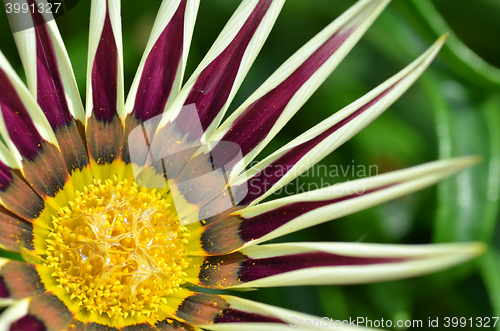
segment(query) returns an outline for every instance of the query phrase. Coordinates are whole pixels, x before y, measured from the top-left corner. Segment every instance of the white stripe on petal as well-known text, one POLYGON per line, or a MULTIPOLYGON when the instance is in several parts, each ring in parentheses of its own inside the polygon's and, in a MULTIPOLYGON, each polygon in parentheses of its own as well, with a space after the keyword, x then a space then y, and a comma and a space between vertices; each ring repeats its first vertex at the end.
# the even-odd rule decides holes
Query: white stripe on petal
MULTIPOLYGON (((237 9, 224 28, 208 52, 195 71, 180 91, 178 97, 173 101, 171 109, 172 113, 159 124, 159 128, 163 127, 166 123, 177 116, 189 94, 195 87, 194 85, 202 72, 229 46, 252 13, 260 1, 254 0, 244 0, 237 9)), ((267 38, 284 4, 285 0, 273 0, 273 1, 259 25, 248 46, 240 63, 238 72, 228 97, 222 109, 218 110, 218 113, 206 131, 205 138, 216 128, 221 120, 249 70, 267 38)))
MULTIPOLYGON (((70 60, 57 26, 54 19, 46 24, 54 50, 57 62, 58 70, 62 83, 65 94, 65 98, 71 115, 85 124, 85 113, 70 60)), ((37 98, 37 56, 36 52, 37 44, 35 32, 35 27, 14 33, 14 37, 25 72, 29 89, 36 101, 37 98)))
POLYGON ((105 21, 107 11, 109 11, 109 16, 118 54, 118 70, 116 79, 117 95, 117 113, 122 120, 124 116, 124 98, 123 63, 123 51, 122 38, 121 17, 120 10, 121 6, 119 0, 92 0, 90 20, 89 42, 88 53, 87 72, 86 115, 87 120, 92 114, 93 105, 92 94, 92 71, 97 50, 100 43, 105 21))
MULTIPOLYGON (((10 298, 0 298, 0 307, 3 307, 8 306, 14 303, 15 301, 14 299, 10 298)), ((6 258, 0 257, 0 268, 10 261, 10 259, 6 258)), ((1 327, 1 323, 0 326, 0 330, 2 330, 1 327)), ((1 316, 0 318, 0 324, 1 322, 1 316)))
MULTIPOLYGON (((127 114, 132 112, 138 88, 142 75, 147 57, 160 36, 169 23, 181 3, 181 0, 163 0, 154 24, 144 53, 129 93, 127 97, 127 101, 125 107, 125 111, 127 114)), ((186 65, 191 42, 200 0, 188 0, 186 6, 186 11, 184 17, 184 38, 182 57, 178 70, 177 76, 173 87, 169 101, 165 107, 167 108, 169 104, 178 93, 183 80, 186 65)))
POLYGON ((274 244, 250 247, 239 251, 251 258, 257 259, 306 253, 321 252, 351 257, 382 258, 401 258, 406 260, 389 263, 380 263, 306 268, 275 275, 238 285, 231 288, 315 285, 342 285, 368 283, 400 279, 418 276, 442 270, 463 263, 484 253, 487 247, 481 243, 463 243, 420 245, 392 245, 361 243, 293 243, 289 244, 274 244))
MULTIPOLYGON (((330 326, 333 325, 329 318, 328 320, 318 317, 304 314, 294 313, 290 313, 289 319, 286 324, 270 323, 257 323, 259 322, 252 323, 248 322, 228 323, 217 323, 203 326, 203 329, 217 331, 254 331, 258 330, 273 331, 287 331, 299 329, 299 322, 305 330, 317 330, 317 331, 330 329, 339 330, 381 330, 379 329, 374 329, 359 327, 342 327, 330 326), (311 326, 305 327, 306 321, 310 321, 311 326), (317 326, 313 326, 315 322, 317 326)), ((345 323, 347 326, 349 323, 345 323)), ((343 322, 341 321, 337 323, 343 322)))
POLYGON ((357 111, 373 102, 363 113, 344 125, 324 139, 305 154, 278 182, 271 186, 267 192, 251 203, 258 203, 314 165, 355 135, 374 120, 387 109, 420 77, 438 53, 445 41, 446 35, 437 41, 423 54, 404 69, 365 95, 299 136, 260 162, 234 181, 234 185, 254 176, 267 166, 296 147, 317 137, 357 111), (389 88, 389 92, 383 95, 389 88), (379 96, 383 96, 375 101, 379 96))
MULTIPOLYGON (((5 57, 1 51, 0 54, 0 69, 4 71, 10 81, 32 120, 42 138, 58 147, 59 147, 53 131, 43 112, 31 94, 5 57)), ((17 163, 16 168, 22 168, 21 163, 20 164, 22 158, 20 154, 9 136, 5 122, 2 114, 0 110, 0 134, 5 141, 8 148, 12 151, 17 163)))
POLYGON ((9 149, 4 143, 0 141, 0 161, 9 167, 15 169, 19 166, 16 159, 9 149))
MULTIPOLYGON (((247 322, 237 323, 216 323, 208 325, 202 325, 201 327, 209 330, 232 331, 236 330, 243 331, 267 330, 280 331, 298 329, 295 324, 298 320, 316 322, 316 326, 307 327, 307 330, 323 330, 331 328, 319 323, 326 321, 319 317, 278 307, 257 302, 232 296, 222 295, 222 296, 230 306, 230 308, 249 313, 273 317, 282 320, 285 324, 271 323, 251 323, 247 322)), ((333 329, 338 330, 375 330, 370 328, 358 327, 353 328, 342 326, 342 327, 334 326, 333 329)))
POLYGON ((231 129, 231 125, 238 119, 249 106, 280 84, 294 72, 321 46, 336 33, 354 29, 343 43, 319 69, 300 88, 292 98, 275 124, 264 140, 244 158, 247 165, 267 144, 281 129, 309 98, 317 89, 352 49, 391 0, 363 0, 359 1, 313 38, 300 49, 281 66, 221 125, 209 140, 218 141, 231 129))
POLYGON ((321 201, 335 199, 352 195, 347 199, 316 208, 304 213, 288 222, 282 226, 256 240, 247 243, 244 247, 263 242, 277 237, 351 214, 403 196, 428 187, 470 166, 478 163, 479 157, 461 157, 445 160, 441 160, 428 163, 402 170, 391 172, 377 176, 355 180, 275 200, 246 208, 233 214, 239 214, 246 219, 259 215, 296 202, 321 201), (357 193, 368 192, 358 196, 357 193))

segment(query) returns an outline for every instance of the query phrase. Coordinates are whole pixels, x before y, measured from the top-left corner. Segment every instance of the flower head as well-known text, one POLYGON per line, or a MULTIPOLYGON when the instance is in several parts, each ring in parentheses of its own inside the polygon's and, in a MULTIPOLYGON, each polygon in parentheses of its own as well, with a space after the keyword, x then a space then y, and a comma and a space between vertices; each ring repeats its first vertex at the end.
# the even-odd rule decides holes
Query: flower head
POLYGON ((143 57, 125 103, 124 99, 120 10, 119 0, 92 0, 85 111, 68 56, 54 20, 49 22, 37 12, 32 15, 35 27, 14 34, 29 84, 27 89, 4 57, 0 54, 0 134, 0 243, 4 249, 22 254, 26 262, 2 259, 0 271, 0 302, 8 307, 0 318, 0 329, 26 330, 40 326, 52 330, 170 330, 286 328, 291 318, 304 315, 227 295, 210 294, 203 289, 237 289, 280 286, 362 283, 416 276, 455 265, 476 256, 483 249, 481 244, 459 244, 406 246, 353 243, 294 243, 257 245, 268 240, 352 213, 429 186, 477 162, 469 157, 438 161, 374 177, 344 183, 333 190, 325 188, 264 202, 271 195, 348 140, 389 107, 415 81, 435 57, 444 42, 444 36, 406 68, 358 100, 329 117, 247 170, 248 166, 342 60, 389 2, 385 0, 360 0, 292 56, 224 122, 223 116, 267 37, 285 0, 244 0, 191 77, 181 86, 199 0, 166 0, 162 3, 143 57), (223 177, 212 175, 223 166, 223 177))

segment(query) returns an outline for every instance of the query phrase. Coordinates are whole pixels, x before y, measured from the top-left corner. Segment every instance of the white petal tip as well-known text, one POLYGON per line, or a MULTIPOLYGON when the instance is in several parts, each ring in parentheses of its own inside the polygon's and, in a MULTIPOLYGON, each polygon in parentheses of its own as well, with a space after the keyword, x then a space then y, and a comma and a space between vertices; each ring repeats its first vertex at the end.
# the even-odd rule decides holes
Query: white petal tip
POLYGON ((449 37, 449 33, 444 33, 446 34, 441 35, 439 39, 436 41, 442 44, 444 44, 448 37, 449 37))
POLYGON ((487 250, 488 249, 486 244, 481 242, 472 242, 470 243, 464 243, 459 245, 463 247, 461 247, 460 250, 464 255, 469 255, 472 257, 471 258, 479 256, 484 254, 487 250))
POLYGON ((462 168, 467 168, 478 164, 482 162, 483 159, 482 156, 476 155, 472 156, 468 156, 458 157, 451 159, 457 167, 462 168))
POLYGON ((438 51, 442 48, 446 41, 449 35, 448 33, 441 35, 434 43, 431 48, 432 50, 436 50, 438 51))
POLYGON ((458 243, 447 243, 428 245, 434 250, 433 254, 435 258, 448 256, 449 258, 454 257, 458 258, 461 261, 457 261, 457 263, 461 263, 475 258, 484 254, 488 249, 486 244, 481 242, 462 242, 458 243))

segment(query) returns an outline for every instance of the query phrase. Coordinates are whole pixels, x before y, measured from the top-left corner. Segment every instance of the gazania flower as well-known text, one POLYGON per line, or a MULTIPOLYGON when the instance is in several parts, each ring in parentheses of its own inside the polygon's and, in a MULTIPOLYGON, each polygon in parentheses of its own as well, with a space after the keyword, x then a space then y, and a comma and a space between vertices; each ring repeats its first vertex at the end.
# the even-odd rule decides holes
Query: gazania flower
POLYGON ((279 199, 263 201, 360 131, 393 103, 414 82, 434 58, 444 42, 443 37, 406 68, 358 100, 329 117, 249 169, 245 169, 342 60, 389 2, 385 0, 360 0, 293 55, 265 83, 224 122, 224 114, 267 37, 285 0, 244 0, 187 83, 181 86, 199 0, 166 0, 162 3, 134 82, 124 103, 120 6, 119 0, 93 0, 91 12, 86 106, 84 111, 66 50, 54 21, 44 23, 42 14, 32 14, 36 27, 14 34, 29 84, 27 89, 2 54, 0 58, 0 162, 0 243, 5 250, 22 254, 26 262, 2 259, 0 273, 0 302, 7 307, 0 318, 0 330, 256 330, 279 330, 288 328, 292 318, 314 321, 318 318, 226 295, 219 295, 205 289, 238 289, 280 286, 363 283, 404 278, 440 270, 471 259, 484 249, 480 243, 406 246, 353 243, 305 243, 259 244, 286 234, 347 215, 431 185, 477 162, 468 157, 439 161, 374 177, 348 182, 333 189, 324 188, 279 199), (216 148, 226 141, 238 145, 242 160, 224 165, 227 182, 221 188, 205 178, 198 148, 211 142, 216 148), (185 162, 177 154, 159 169, 135 158, 139 151, 131 134, 138 127, 161 148, 176 152, 176 144, 198 146, 185 162), (144 187, 134 176, 137 169, 160 178, 174 167, 177 171, 162 188, 144 187), (218 214, 205 217, 208 206, 218 205, 218 199, 205 199, 208 191, 212 197, 230 196, 234 205, 218 214), (184 106, 194 105, 203 135, 193 140, 192 127, 184 106), (202 184, 185 190, 181 178, 200 178, 202 184), (168 127, 174 140, 157 140, 158 134, 168 127), (151 131, 150 119, 165 114, 151 131), (195 221, 183 222, 185 215, 195 215, 195 221))

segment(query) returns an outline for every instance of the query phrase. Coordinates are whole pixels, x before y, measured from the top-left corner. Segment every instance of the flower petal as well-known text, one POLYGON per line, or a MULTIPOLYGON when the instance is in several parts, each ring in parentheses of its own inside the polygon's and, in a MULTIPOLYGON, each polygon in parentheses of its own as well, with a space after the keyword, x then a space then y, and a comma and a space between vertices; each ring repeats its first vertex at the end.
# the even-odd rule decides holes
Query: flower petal
POLYGON ((13 156, 16 168, 20 169, 24 177, 37 193, 56 208, 66 204, 67 200, 73 197, 74 192, 65 163, 61 155, 58 143, 55 137, 54 133, 42 111, 4 56, 0 52, 0 132, 13 156))
POLYGON ((471 259, 484 252, 484 244, 478 243, 423 245, 389 245, 358 243, 288 243, 286 244, 274 244, 250 247, 225 256, 205 257, 198 276, 188 280, 197 285, 212 288, 239 288, 314 285, 341 285, 367 283, 399 279, 417 276, 448 268, 471 259))
POLYGON ((267 197, 315 164, 351 138, 370 123, 395 102, 416 80, 425 70, 435 57, 444 43, 447 36, 443 36, 421 56, 401 71, 364 96, 328 118, 298 137, 253 167, 244 175, 234 181, 235 186, 242 181, 248 182, 252 188, 241 204, 255 204, 267 197))
POLYGON ((0 318, 0 330, 7 330, 39 331, 46 330, 70 330, 74 331, 83 329, 83 323, 74 320, 74 316, 62 302, 53 294, 46 292, 17 302, 3 313, 0 318), (77 328, 77 326, 82 326, 82 328, 77 328))
POLYGON ((247 163, 253 159, 300 108, 330 74, 349 52, 389 2, 389 0, 367 0, 359 1, 306 44, 289 59, 246 101, 223 123, 209 140, 218 141, 230 141, 236 143, 240 146, 247 163))
MULTIPOLYGON (((317 326, 317 322, 321 322, 321 318, 292 311, 232 296, 196 293, 184 291, 178 295, 183 297, 180 301, 177 309, 173 314, 178 318, 189 324, 199 326, 203 329, 212 330, 247 330, 251 331, 258 330, 292 330, 291 323, 293 318, 303 320, 318 321, 309 329, 316 330, 324 329, 317 326)), ((338 330, 352 330, 352 328, 344 327, 339 327, 338 330)), ((364 330, 369 330, 361 327, 355 329, 364 330)))
POLYGON ((4 157, 11 155, 10 151, 0 142, 0 203, 9 211, 21 218, 38 225, 42 226, 46 225, 46 221, 51 219, 51 215, 54 210, 52 207, 46 205, 41 197, 31 189, 17 169, 11 167, 4 163, 14 164, 15 162, 4 157))
MULTIPOLYGON (((3 276, 0 276, 0 307, 11 305, 15 300, 11 297, 9 288, 8 288, 4 278, 3 276)), ((9 262, 9 259, 5 258, 0 258, 0 271, 2 266, 9 262)))
POLYGON ((40 150, 41 144, 45 141, 53 144, 57 144, 54 134, 48 122, 36 101, 30 94, 22 82, 8 62, 3 53, 0 53, 0 82, 2 89, 0 95, 0 105, 2 112, 3 121, 2 130, 2 136, 4 136, 8 146, 12 151, 17 150, 16 159, 19 163, 21 157, 32 159, 36 157, 40 150))
POLYGON ((285 322, 265 314, 260 315, 249 313, 242 311, 234 311, 222 296, 210 294, 190 292, 186 290, 182 290, 180 295, 184 296, 181 301, 174 314, 177 317, 189 324, 194 325, 206 325, 216 323, 230 322, 236 318, 239 318, 242 322, 246 321, 284 323, 285 322))
POLYGON ((37 25, 33 28, 14 33, 14 37, 26 74, 29 89, 45 113, 49 122, 53 128, 69 123, 72 117, 84 122, 85 114, 69 57, 56 24, 53 20, 48 21, 36 11, 32 15, 37 25))
POLYGON ((209 132, 217 126, 251 66, 267 37, 283 5, 284 0, 244 0, 233 15, 207 54, 172 104, 173 113, 171 118, 175 118, 183 105, 195 104, 197 109, 203 131, 209 132))
MULTIPOLYGON (((128 96, 126 106, 125 131, 123 144, 122 159, 127 163, 131 162, 128 143, 130 138, 135 139, 133 135, 129 136, 132 130, 138 125, 162 113, 179 91, 182 81, 196 16, 200 0, 178 0, 176 1, 163 1, 157 17, 145 52, 128 96)), ((149 129, 154 131, 157 126, 149 129)), ((132 149, 136 150, 134 145, 132 149)))
POLYGON ((15 33, 14 35, 25 70, 30 91, 42 109, 52 129, 61 148, 61 152, 66 164, 69 174, 78 173, 72 180, 76 187, 82 191, 84 184, 90 184, 92 178, 89 170, 83 170, 88 164, 88 157, 86 147, 82 136, 85 117, 82 103, 69 58, 56 24, 53 20, 47 23, 43 16, 36 11, 32 16, 37 25, 33 28, 15 33))
MULTIPOLYGON (((373 177, 355 180, 275 200, 236 211, 221 218, 216 218, 210 223, 192 232, 192 237, 199 236, 200 245, 196 240, 191 240, 190 254, 197 255, 218 255, 230 253, 239 249, 275 238, 331 220, 339 218, 425 188, 478 162, 477 157, 464 157, 437 161, 373 177)), ((199 226, 198 222, 191 227, 199 226)))
POLYGON ((23 262, 5 259, 0 259, 0 275, 5 285, 5 288, 8 292, 8 297, 13 299, 18 300, 30 297, 36 294, 43 293, 46 289, 41 281, 35 265, 30 263, 23 262))
MULTIPOLYGON (((143 324, 138 324, 125 327, 120 329, 120 331, 157 331, 158 329, 154 326, 151 325, 147 323, 141 323, 143 324)), ((118 329, 114 329, 116 330, 118 331, 118 329)))
POLYGON ((73 322, 74 316, 60 299, 53 294, 48 292, 37 295, 32 298, 29 307, 29 311, 30 315, 42 322, 47 330, 67 330, 73 322))
POLYGON ((120 12, 120 2, 116 0, 93 0, 91 7, 91 19, 89 43, 89 51, 87 73, 87 97, 86 108, 87 112, 86 131, 87 145, 94 176, 98 179, 109 179, 116 173, 116 163, 112 164, 120 157, 123 137, 124 100, 123 79, 123 57, 120 12))
MULTIPOLYGON (((8 325, 10 325, 10 330, 58 330, 79 331, 98 330, 145 331, 149 330, 162 331, 197 331, 202 329, 193 327, 178 321, 170 319, 158 322, 154 326, 147 323, 138 324, 117 328, 93 322, 83 322, 78 319, 83 316, 75 317, 75 313, 70 311, 66 305, 55 294, 46 292, 27 299, 11 302, 15 304, 3 313, 0 318, 0 330, 9 329, 8 325)), ((2 293, 2 283, 0 278, 0 301, 2 293)))
POLYGON ((198 328, 178 321, 169 319, 169 320, 162 321, 158 323, 153 327, 157 328, 154 330, 163 331, 200 331, 202 330, 198 328))
MULTIPOLYGON (((45 113, 49 122, 53 128, 69 123, 72 118, 84 122, 85 114, 70 60, 57 26, 54 20, 46 19, 36 10, 32 15, 37 25, 33 28, 14 33, 16 43, 26 74, 29 89, 45 113)), ((44 15, 53 16, 48 13, 44 15)), ((32 4, 32 0, 28 0, 32 4)))
POLYGON ((40 321, 30 317, 28 313, 30 298, 26 298, 15 302, 3 312, 0 316, 0 330, 19 330, 34 331, 43 330, 43 325, 40 321))
POLYGON ((196 16, 199 5, 199 0, 184 0, 168 1, 164 0, 158 13, 144 54, 130 91, 125 108, 127 113, 132 114, 136 120, 145 121, 162 113, 169 101, 178 93, 183 77, 196 16))
POLYGON ((32 224, 13 214, 2 206, 0 206, 0 247, 6 250, 18 253, 20 252, 21 246, 32 251, 34 248, 34 230, 32 224))

